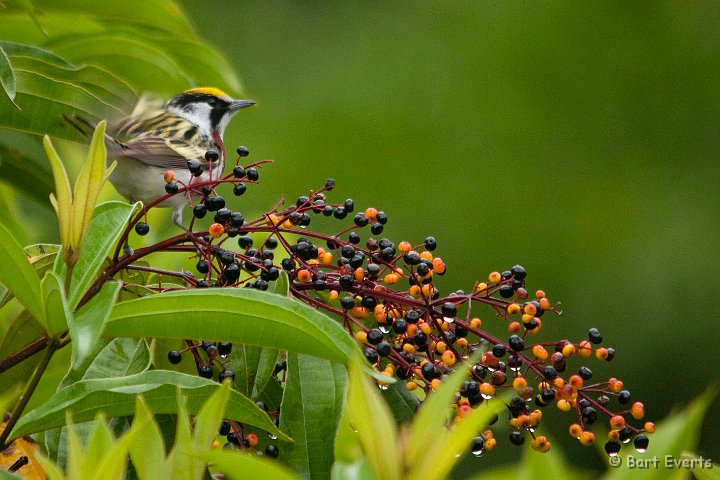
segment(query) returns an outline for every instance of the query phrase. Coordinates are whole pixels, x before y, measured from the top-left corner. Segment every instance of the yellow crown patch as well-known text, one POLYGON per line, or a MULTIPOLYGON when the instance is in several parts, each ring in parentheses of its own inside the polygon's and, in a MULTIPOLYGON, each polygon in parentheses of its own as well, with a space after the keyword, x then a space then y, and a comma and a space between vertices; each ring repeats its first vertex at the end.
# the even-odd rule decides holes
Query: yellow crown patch
POLYGON ((192 93, 213 95, 217 97, 230 97, 226 93, 219 89, 214 87, 200 87, 196 88, 190 89, 184 93, 192 93))

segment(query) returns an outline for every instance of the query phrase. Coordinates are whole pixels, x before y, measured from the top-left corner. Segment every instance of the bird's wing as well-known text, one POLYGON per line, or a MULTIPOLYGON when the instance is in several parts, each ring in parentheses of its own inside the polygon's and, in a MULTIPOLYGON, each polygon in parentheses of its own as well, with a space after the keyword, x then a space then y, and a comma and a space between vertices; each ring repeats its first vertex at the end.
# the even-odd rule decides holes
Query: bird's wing
POLYGON ((191 145, 181 140, 164 138, 159 136, 141 136, 119 144, 109 152, 109 156, 114 159, 125 158, 133 159, 149 165, 156 166, 164 169, 175 168, 187 168, 187 160, 199 160, 204 170, 208 170, 208 165, 204 158, 207 149, 197 145, 191 145))

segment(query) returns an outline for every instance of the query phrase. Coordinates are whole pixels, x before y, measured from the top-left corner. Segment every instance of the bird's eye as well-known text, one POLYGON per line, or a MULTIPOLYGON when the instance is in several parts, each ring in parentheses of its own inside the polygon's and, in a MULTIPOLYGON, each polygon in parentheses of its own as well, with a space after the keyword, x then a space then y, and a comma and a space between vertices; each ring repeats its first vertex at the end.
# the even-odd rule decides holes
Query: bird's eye
POLYGON ((210 98, 207 103, 211 108, 215 108, 217 106, 218 102, 216 98, 210 98))

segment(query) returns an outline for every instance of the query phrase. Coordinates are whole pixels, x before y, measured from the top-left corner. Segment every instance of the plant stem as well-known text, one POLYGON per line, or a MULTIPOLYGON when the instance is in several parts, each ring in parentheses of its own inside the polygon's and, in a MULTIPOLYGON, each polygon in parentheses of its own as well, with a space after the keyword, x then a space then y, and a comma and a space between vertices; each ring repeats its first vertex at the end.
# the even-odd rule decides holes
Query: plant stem
POLYGON ((44 335, 43 336, 22 347, 8 356, 8 357, 0 361, 0 373, 1 373, 9 369, 28 358, 38 353, 48 346, 51 340, 48 336, 44 335))
POLYGON ((53 339, 48 344, 44 355, 37 366, 29 382, 23 391, 4 429, 0 435, 0 451, 6 450, 7 446, 5 443, 28 403, 45 371, 53 355, 57 348, 53 339))

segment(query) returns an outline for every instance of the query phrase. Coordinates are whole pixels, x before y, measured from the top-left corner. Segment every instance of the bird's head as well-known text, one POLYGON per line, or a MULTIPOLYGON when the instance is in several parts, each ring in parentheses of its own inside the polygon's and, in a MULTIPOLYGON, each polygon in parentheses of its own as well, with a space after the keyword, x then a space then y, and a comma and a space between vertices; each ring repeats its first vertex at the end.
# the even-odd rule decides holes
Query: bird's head
POLYGON ((222 136, 231 118, 241 109, 256 104, 251 100, 235 100, 219 89, 211 87, 203 87, 188 90, 172 98, 165 107, 168 112, 179 116, 198 126, 202 130, 208 132, 217 132, 222 136))

